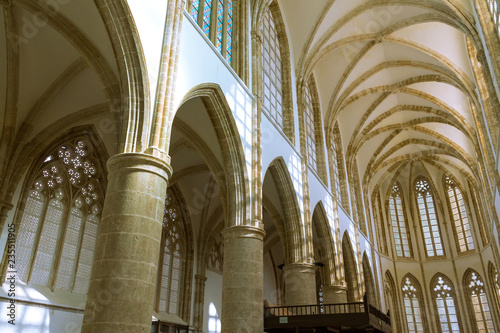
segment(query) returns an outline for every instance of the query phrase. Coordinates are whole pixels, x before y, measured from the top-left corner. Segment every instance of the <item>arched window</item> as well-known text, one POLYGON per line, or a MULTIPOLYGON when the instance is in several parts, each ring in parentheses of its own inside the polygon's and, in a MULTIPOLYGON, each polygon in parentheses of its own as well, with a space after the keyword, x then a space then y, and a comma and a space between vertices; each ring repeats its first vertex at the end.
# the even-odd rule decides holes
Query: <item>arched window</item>
POLYGON ((407 275, 403 280, 402 287, 404 306, 405 314, 406 314, 408 333, 419 333, 424 331, 423 327, 423 323, 421 310, 420 303, 421 292, 418 283, 411 275, 407 275))
POLYGON ((307 160, 311 167, 315 170, 317 170, 317 152, 316 145, 315 124, 313 104, 311 93, 309 85, 304 86, 304 116, 305 132, 306 142, 307 156, 307 160))
POLYGON ((485 288, 483 281, 477 272, 473 270, 468 270, 464 277, 466 292, 468 297, 469 305, 474 315, 473 322, 476 322, 477 332, 482 333, 494 333, 495 331, 485 288))
POLYGON ((450 280, 445 276, 441 274, 437 274, 433 279, 431 286, 432 297, 433 297, 442 333, 459 333, 460 331, 458 316, 455 299, 455 294, 453 286, 450 280))
POLYGON ((158 308, 158 312, 165 312, 179 315, 180 312, 181 288, 183 276, 182 275, 185 256, 185 236, 183 232, 183 219, 179 209, 179 205, 172 190, 168 188, 165 203, 163 222, 163 251, 160 256, 160 267, 158 287, 159 289, 158 308))
POLYGON ((275 24, 273 18, 268 8, 263 15, 261 25, 262 46, 263 102, 264 109, 268 114, 281 129, 284 125, 283 116, 282 69, 280 45, 275 24))
POLYGON ((489 5, 488 7, 492 17, 493 22, 496 26, 498 35, 500 36, 500 0, 488 0, 489 5))
POLYGON ((474 244, 468 218, 467 211, 462 193, 451 178, 445 176, 445 185, 451 216, 454 222, 455 234, 458 248, 460 252, 466 252, 474 249, 474 244))
POLYGON ((79 294, 87 294, 89 285, 98 227, 103 199, 102 189, 104 184, 101 165, 94 153, 94 148, 87 138, 82 137, 60 145, 48 155, 35 171, 25 199, 19 226, 16 244, 18 279, 29 284, 64 290, 79 294))
POLYGON ((418 211, 422 229, 426 251, 427 257, 440 256, 444 255, 440 232, 437 219, 437 215, 435 210, 434 201, 431 188, 428 181, 425 178, 421 177, 415 181, 415 191, 418 211))
POLYGON ((336 123, 331 132, 329 143, 329 151, 330 163, 332 182, 332 188, 337 196, 337 200, 341 202, 342 207, 350 213, 350 208, 348 192, 348 187, 345 172, 344 162, 343 158, 342 143, 340 133, 340 129, 338 123, 336 123))
POLYGON ((191 4, 190 13, 191 16, 201 28, 206 36, 210 39, 217 49, 226 60, 229 63, 231 63, 232 57, 233 20, 233 0, 202 0, 200 9, 200 0, 192 0, 191 4))
POLYGON ((491 283, 493 287, 494 292, 494 296, 496 303, 497 308, 500 309, 500 277, 494 265, 490 262, 489 265, 489 271, 491 283))
POLYGON ((393 234, 396 250, 396 255, 399 257, 411 257, 410 242, 407 227, 406 216, 404 212, 404 207, 403 194, 400 185, 397 183, 395 183, 392 189, 391 196, 389 200, 389 208, 393 234))

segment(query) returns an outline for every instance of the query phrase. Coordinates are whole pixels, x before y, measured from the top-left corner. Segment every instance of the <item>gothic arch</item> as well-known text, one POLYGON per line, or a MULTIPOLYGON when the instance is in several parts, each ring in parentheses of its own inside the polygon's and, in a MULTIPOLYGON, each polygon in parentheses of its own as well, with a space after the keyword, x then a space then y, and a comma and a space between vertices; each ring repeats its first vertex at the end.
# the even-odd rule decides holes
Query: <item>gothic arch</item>
POLYGON ((387 311, 388 314, 391 320, 391 326, 394 332, 401 332, 401 320, 400 305, 396 283, 388 269, 385 274, 384 289, 384 295, 387 311))
POLYGON ((295 189, 287 167, 282 157, 278 157, 270 163, 268 170, 275 182, 284 214, 284 227, 286 253, 285 264, 306 262, 306 259, 311 256, 306 247, 306 236, 303 231, 301 214, 295 189))
POLYGON ((342 250, 345 276, 345 280, 348 288, 347 293, 347 297, 349 302, 354 302, 359 301, 360 297, 360 289, 359 285, 358 276, 357 261, 353 250, 351 241, 349 235, 346 230, 343 235, 342 242, 342 250))
POLYGON ((118 118, 120 133, 118 140, 119 152, 139 152, 146 148, 148 132, 149 132, 148 124, 150 105, 148 73, 145 59, 140 38, 131 13, 125 0, 96 0, 96 5, 107 28, 113 48, 115 52, 119 69, 120 83, 120 89, 123 93, 121 97, 117 96, 112 102, 113 111, 121 106, 121 110, 118 118))
POLYGON ((183 99, 181 106, 188 101, 195 98, 200 98, 205 106, 214 129, 220 146, 222 157, 222 167, 224 175, 220 175, 225 179, 224 184, 219 184, 219 188, 226 189, 228 201, 225 206, 226 220, 225 218, 226 227, 237 225, 246 225, 251 223, 249 216, 250 212, 250 189, 245 157, 241 140, 232 112, 219 85, 211 83, 205 83, 192 88, 183 99))
POLYGON ((369 303, 374 306, 378 306, 377 288, 376 288, 372 270, 368 256, 366 250, 363 254, 362 264, 363 266, 363 273, 365 284, 366 295, 369 303))
POLYGON ((314 254, 319 253, 321 262, 326 266, 321 269, 323 286, 330 286, 337 285, 339 280, 337 267, 335 245, 332 231, 323 203, 319 202, 314 209, 312 217, 313 234, 314 254))

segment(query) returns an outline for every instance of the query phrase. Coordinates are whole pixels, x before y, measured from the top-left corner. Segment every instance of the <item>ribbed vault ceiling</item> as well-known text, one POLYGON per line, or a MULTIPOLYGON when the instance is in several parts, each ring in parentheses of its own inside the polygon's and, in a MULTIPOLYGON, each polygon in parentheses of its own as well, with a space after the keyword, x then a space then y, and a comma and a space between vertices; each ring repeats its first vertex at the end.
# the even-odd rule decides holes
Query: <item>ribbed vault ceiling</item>
POLYGON ((319 0, 313 1, 288 0, 279 2, 283 14, 298 80, 303 80, 313 73, 317 84, 325 128, 328 133, 338 122, 348 171, 357 160, 360 177, 366 190, 389 184, 396 178, 408 178, 410 172, 420 173, 446 169, 462 179, 477 176, 475 161, 478 147, 471 103, 477 107, 472 67, 469 59, 467 39, 474 37, 463 32, 470 31, 473 21, 468 1, 403 1, 319 0))

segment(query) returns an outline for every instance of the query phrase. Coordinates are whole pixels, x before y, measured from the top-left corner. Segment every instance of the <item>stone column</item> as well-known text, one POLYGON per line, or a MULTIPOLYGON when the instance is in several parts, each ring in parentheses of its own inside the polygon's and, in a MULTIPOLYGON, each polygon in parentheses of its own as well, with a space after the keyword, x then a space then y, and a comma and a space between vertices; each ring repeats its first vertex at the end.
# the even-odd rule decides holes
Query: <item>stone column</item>
POLYGON ((205 286, 207 278, 203 275, 196 274, 195 279, 195 290, 194 309, 193 320, 194 326, 198 332, 203 332, 203 316, 204 300, 205 286))
POLYGON ((112 156, 107 164, 109 173, 107 191, 98 234, 92 274, 83 321, 82 332, 95 332, 104 333, 108 332, 135 333, 140 332, 149 333, 151 329, 151 318, 155 296, 162 223, 167 181, 172 173, 172 169, 164 160, 146 154, 134 153, 126 153, 112 156))
POLYGON ((343 286, 326 286, 322 288, 323 294, 323 303, 326 304, 330 304, 347 303, 347 287, 343 286))
POLYGON ((225 229, 222 233, 224 240, 224 259, 223 278, 222 311, 221 316, 223 333, 250 332, 263 332, 263 241, 265 234, 263 229, 251 226, 233 226, 225 229))
POLYGON ((286 264, 283 268, 284 271, 286 306, 303 305, 317 305, 316 280, 315 272, 316 268, 313 264, 301 263, 294 263, 290 264, 286 264))

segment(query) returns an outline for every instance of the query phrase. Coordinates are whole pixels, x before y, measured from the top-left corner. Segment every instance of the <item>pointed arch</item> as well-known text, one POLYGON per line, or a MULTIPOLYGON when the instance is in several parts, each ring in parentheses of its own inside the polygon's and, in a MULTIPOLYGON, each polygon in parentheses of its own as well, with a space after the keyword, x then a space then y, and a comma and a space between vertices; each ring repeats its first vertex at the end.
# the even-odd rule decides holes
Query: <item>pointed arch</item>
POLYGON ((401 332, 401 315, 400 310, 399 297, 397 297, 396 283, 388 269, 385 274, 384 285, 384 296, 388 315, 391 321, 391 326, 394 332, 401 332))
POLYGON ((424 312, 422 307, 424 303, 423 298, 422 289, 418 281, 412 274, 408 273, 403 278, 401 285, 403 296, 403 304, 406 316, 406 326, 409 333, 417 333, 421 332, 426 331, 425 319, 424 312))
POLYGON ((378 307, 378 301, 377 288, 376 288, 372 270, 368 256, 365 250, 362 257, 363 273, 365 284, 365 288, 367 297, 369 304, 373 305, 378 307))
POLYGON ((330 286, 337 285, 339 279, 337 273, 337 265, 335 261, 336 256, 335 245, 333 235, 323 203, 319 202, 314 209, 312 217, 313 237, 314 252, 315 256, 318 255, 320 262, 324 264, 325 266, 321 268, 322 286, 330 286))
POLYGON ((456 293, 452 282, 447 276, 441 273, 436 273, 431 281, 430 288, 432 296, 435 313, 437 317, 437 322, 442 333, 445 332, 457 333, 461 332, 461 324, 458 305, 456 298, 456 293))
POLYGON ((250 206, 250 192, 249 181, 242 141, 237 128, 233 115, 222 90, 219 85, 211 83, 207 83, 196 86, 187 93, 182 101, 181 105, 194 98, 199 98, 203 101, 217 136, 222 154, 225 184, 219 184, 219 188, 226 188, 228 201, 226 204, 226 227, 237 225, 247 225, 251 224, 249 204, 250 206))
POLYGON ((500 310, 500 275, 494 264, 490 261, 488 264, 488 270, 490 279, 490 283, 492 287, 494 293, 495 305, 497 306, 497 310, 500 310))
POLYGON ((349 302, 353 302, 357 301, 361 298, 358 277, 357 261, 353 250, 351 241, 348 232, 346 231, 343 236, 342 241, 342 251, 344 263, 345 279, 347 286, 347 297, 349 302))
POLYGON ((495 332, 495 329, 492 317, 488 294, 484 281, 477 271, 469 267, 464 274, 463 279, 463 284, 467 301, 467 305, 469 312, 471 322, 475 323, 477 332, 482 333, 491 333, 495 332))
MULTIPOLYGON (((47 287, 51 289, 65 290, 77 294, 87 294, 97 235, 107 183, 106 161, 107 153, 93 126, 79 126, 49 143, 35 147, 32 152, 37 154, 32 157, 32 163, 25 180, 15 215, 17 237, 16 242, 16 263, 18 271, 18 279, 29 284, 47 287)), ((2 272, 5 273, 7 262, 3 262, 2 272)))
POLYGON ((301 214, 293 182, 285 162, 282 157, 278 157, 271 162, 268 169, 276 185, 282 207, 283 207, 284 217, 285 234, 287 251, 285 251, 288 255, 285 259, 285 264, 306 262, 306 258, 308 258, 308 253, 306 247, 304 231, 302 227, 302 223, 301 214))

